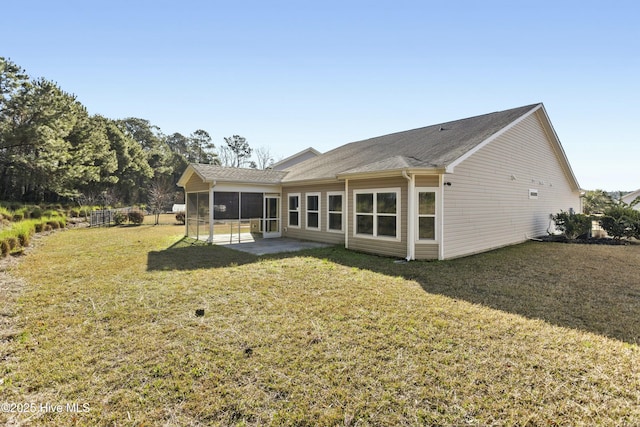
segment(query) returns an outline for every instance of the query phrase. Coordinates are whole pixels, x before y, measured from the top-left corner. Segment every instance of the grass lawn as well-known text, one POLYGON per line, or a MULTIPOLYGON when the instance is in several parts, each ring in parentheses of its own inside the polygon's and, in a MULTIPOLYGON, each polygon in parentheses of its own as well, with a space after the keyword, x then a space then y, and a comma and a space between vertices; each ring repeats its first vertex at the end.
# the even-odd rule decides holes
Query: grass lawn
POLYGON ((0 311, 0 403, 33 404, 26 413, 0 411, 0 424, 105 426, 270 425, 312 426, 457 425, 640 425, 640 244, 620 247, 529 243, 453 261, 397 264, 394 260, 328 248, 281 255, 260 257, 182 239, 183 226, 145 226, 71 230, 52 234, 5 275, 0 311), (204 308, 204 317, 194 314, 204 308))

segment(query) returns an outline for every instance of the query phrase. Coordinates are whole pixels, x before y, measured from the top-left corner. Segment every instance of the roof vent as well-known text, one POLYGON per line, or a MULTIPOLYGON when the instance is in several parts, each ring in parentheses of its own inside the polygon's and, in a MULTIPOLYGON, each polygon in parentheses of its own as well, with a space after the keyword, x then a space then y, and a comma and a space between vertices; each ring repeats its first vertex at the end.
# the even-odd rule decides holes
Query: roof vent
POLYGON ((439 129, 439 131, 441 131, 445 130, 444 127, 441 126, 439 129))

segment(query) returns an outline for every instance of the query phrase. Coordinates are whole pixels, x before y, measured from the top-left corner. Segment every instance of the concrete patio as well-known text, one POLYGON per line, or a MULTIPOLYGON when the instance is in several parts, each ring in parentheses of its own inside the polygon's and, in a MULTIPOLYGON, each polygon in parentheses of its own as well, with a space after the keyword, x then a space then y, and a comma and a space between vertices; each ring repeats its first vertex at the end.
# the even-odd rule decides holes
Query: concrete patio
POLYGON ((240 235, 236 234, 232 235, 215 235, 213 243, 223 247, 257 255, 261 255, 288 252, 293 252, 308 249, 319 248, 331 246, 327 244, 318 242, 304 241, 288 238, 265 238, 257 237, 250 233, 241 233, 240 235))

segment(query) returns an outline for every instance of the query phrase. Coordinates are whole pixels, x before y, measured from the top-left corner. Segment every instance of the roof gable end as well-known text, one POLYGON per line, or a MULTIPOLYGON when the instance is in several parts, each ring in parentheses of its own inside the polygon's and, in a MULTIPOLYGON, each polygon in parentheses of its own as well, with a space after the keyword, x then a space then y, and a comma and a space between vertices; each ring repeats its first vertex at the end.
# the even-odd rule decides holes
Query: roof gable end
POLYGON ((268 169, 264 170, 228 167, 206 164, 190 164, 187 168, 179 180, 178 185, 183 187, 192 175, 195 173, 205 182, 230 182, 260 184, 279 184, 287 173, 283 171, 277 171, 268 169))

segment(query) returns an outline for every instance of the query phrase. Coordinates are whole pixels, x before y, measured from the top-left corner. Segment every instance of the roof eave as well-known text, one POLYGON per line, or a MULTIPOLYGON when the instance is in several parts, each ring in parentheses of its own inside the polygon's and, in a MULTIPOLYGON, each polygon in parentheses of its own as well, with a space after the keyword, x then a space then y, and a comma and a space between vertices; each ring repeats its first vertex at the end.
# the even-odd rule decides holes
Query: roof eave
POLYGON ((491 135, 483 141, 454 160, 450 163, 446 165, 446 173, 453 173, 455 167, 470 157, 488 144, 514 127, 521 122, 527 117, 535 113, 538 109, 543 108, 542 102, 532 107, 532 109, 528 111, 501 129, 491 135))
POLYGON ((201 174, 192 165, 188 165, 187 167, 177 182, 177 186, 184 188, 186 184, 194 173, 204 182, 211 183, 216 182, 213 180, 207 179, 201 174))
POLYGON ((243 180, 221 179, 214 180, 216 181, 211 180, 207 182, 218 184, 235 184, 258 185, 281 185, 282 183, 281 181, 265 182, 266 181, 243 180))
POLYGON ((544 106, 545 105, 540 104, 539 110, 543 116, 545 121, 544 127, 550 129, 550 137, 554 142, 563 163, 563 167, 567 173, 573 184, 576 191, 580 191, 581 189, 576 177, 566 155, 566 153, 557 135, 544 106))
POLYGON ((379 178, 394 177, 401 176, 405 173, 410 174, 437 175, 445 173, 445 167, 422 168, 408 167, 406 168, 400 168, 378 171, 365 172, 343 173, 337 175, 337 178, 341 180, 348 179, 356 179, 379 178))
POLYGON ((317 179, 308 179, 290 180, 288 181, 284 180, 280 183, 284 186, 302 185, 323 184, 330 184, 335 183, 341 181, 340 179, 336 178, 321 178, 317 179))
POLYGON ((446 173, 453 173, 456 166, 461 163, 482 148, 517 125, 528 117, 539 111, 544 120, 543 127, 547 131, 548 136, 553 142, 561 159, 562 166, 575 191, 580 191, 581 189, 569 162, 565 152, 552 124, 543 104, 539 103, 530 110, 506 126, 490 136, 471 150, 462 155, 446 166, 446 173))

